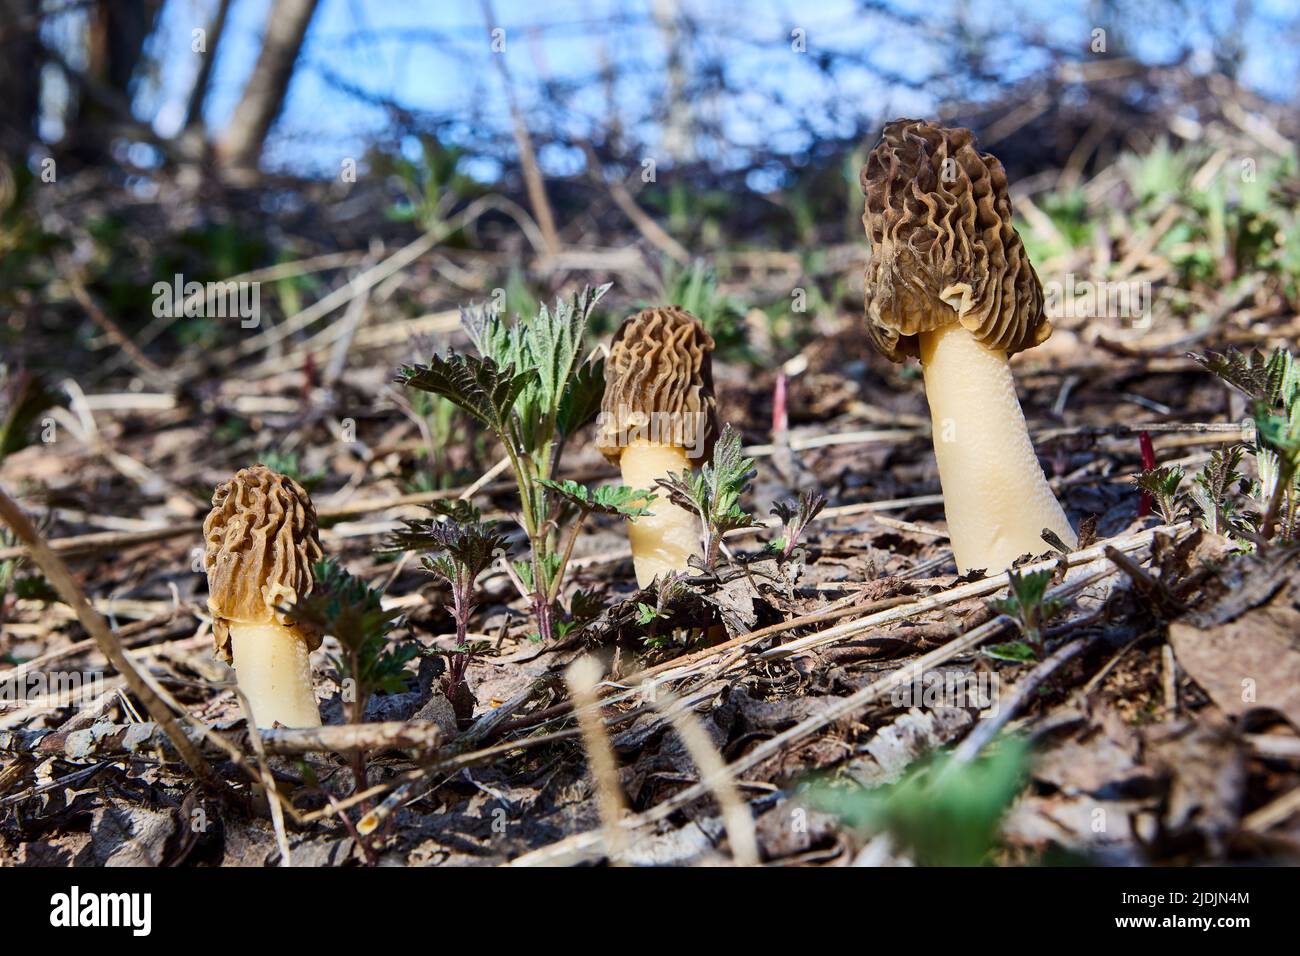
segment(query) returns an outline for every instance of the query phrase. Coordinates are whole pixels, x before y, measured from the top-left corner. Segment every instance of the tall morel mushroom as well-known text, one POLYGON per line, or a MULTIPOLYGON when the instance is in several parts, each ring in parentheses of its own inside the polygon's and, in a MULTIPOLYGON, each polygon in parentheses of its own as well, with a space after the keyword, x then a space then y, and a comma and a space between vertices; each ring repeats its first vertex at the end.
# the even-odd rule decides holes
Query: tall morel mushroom
POLYGON ((1009 356, 1045 341, 1051 333, 1042 288, 1013 224, 1004 169, 995 157, 978 151, 970 130, 943 128, 924 121, 903 119, 888 124, 860 174, 866 200, 863 221, 873 249, 865 275, 866 324, 874 347, 895 363, 914 356, 921 360, 951 543, 958 569, 1004 570, 1020 555, 1048 551, 1041 532, 1051 530, 1072 548, 1078 540, 1047 482, 1032 447, 1008 362, 1009 356))
MULTIPOLYGON (((654 488, 657 479, 687 471, 709 459, 718 430, 711 364, 713 340, 698 319, 677 306, 646 309, 627 319, 615 334, 605 368, 606 385, 595 443, 608 460, 621 468, 624 485, 633 488, 654 488)), ((701 535, 697 519, 680 507, 660 498, 650 505, 652 513, 631 520, 629 534, 638 586, 646 587, 657 577, 687 569, 690 556, 701 554, 701 535)))
POLYGON ((235 668, 238 686, 248 700, 256 726, 312 727, 322 724, 311 678, 310 653, 321 644, 321 635, 311 627, 291 620, 281 611, 311 593, 314 583, 312 565, 322 557, 315 510, 305 490, 297 482, 261 464, 242 470, 215 489, 212 508, 204 521, 205 559, 216 652, 235 668))

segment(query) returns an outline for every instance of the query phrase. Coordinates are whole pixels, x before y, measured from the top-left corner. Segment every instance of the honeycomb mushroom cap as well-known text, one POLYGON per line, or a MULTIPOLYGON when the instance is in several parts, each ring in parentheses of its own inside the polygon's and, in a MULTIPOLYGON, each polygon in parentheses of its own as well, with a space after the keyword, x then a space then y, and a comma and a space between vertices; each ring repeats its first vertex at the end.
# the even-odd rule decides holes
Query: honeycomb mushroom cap
POLYGON ((1012 354, 1044 342, 1051 333, 1041 285, 1013 224, 1005 171, 997 158, 978 151, 972 132, 963 128, 943 128, 922 120, 902 119, 889 123, 861 171, 861 186, 866 198, 863 222, 873 250, 864 277, 867 326, 874 346, 893 362, 919 356, 918 335, 957 321, 987 347, 1012 354))
POLYGON ((697 318, 678 306, 645 309, 627 319, 615 334, 605 368, 606 386, 596 434, 596 445, 611 463, 617 464, 623 449, 631 440, 640 439, 702 450, 701 460, 709 459, 719 430, 710 362, 715 342, 697 318))
POLYGON ((321 635, 313 629, 288 619, 280 609, 311 593, 314 583, 312 565, 322 557, 315 510, 306 491, 295 481, 260 464, 240 471, 215 489, 211 510, 204 521, 205 563, 209 585, 208 607, 211 613, 217 654, 231 663, 230 624, 278 624, 290 628, 314 650, 321 644, 321 635))

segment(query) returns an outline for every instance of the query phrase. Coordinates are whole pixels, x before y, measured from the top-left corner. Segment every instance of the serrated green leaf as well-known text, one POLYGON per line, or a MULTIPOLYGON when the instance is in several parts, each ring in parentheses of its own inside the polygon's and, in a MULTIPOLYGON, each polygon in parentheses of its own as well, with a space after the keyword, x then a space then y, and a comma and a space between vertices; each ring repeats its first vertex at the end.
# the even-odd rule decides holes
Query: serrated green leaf
MULTIPOLYGON (((544 305, 509 322, 500 311, 481 306, 462 310, 462 322, 478 356, 435 357, 427 366, 410 366, 400 369, 398 382, 445 397, 503 440, 519 491, 519 517, 536 555, 513 566, 540 615, 538 596, 554 595, 562 559, 549 523, 551 501, 539 481, 553 476, 567 440, 598 412, 603 390, 603 364, 587 362, 584 339, 592 311, 610 285, 585 289, 568 300, 560 299, 552 309, 544 305)), ((431 557, 428 567, 436 574, 446 570, 444 565, 431 557)), ((600 507, 623 503, 596 497, 590 503, 600 507)), ((433 533, 433 528, 419 528, 412 533, 433 533)))
POLYGON ((558 301, 554 310, 549 309, 545 303, 541 304, 536 319, 525 327, 526 342, 538 372, 537 380, 540 402, 547 410, 558 410, 566 388, 581 356, 588 312, 576 300, 571 302, 558 301))
POLYGON ((701 469, 715 511, 719 513, 730 513, 736 506, 741 495, 750 488, 750 483, 755 475, 754 460, 743 455, 741 435, 727 424, 714 447, 713 460, 701 469))
POLYGON ((1184 475, 1183 469, 1177 465, 1146 470, 1133 477, 1134 482, 1141 489, 1156 497, 1172 498, 1176 495, 1184 475))
POLYGON ((1274 452, 1284 459, 1294 462, 1300 462, 1300 403, 1296 403, 1293 413, 1286 415, 1268 414, 1262 410, 1257 410, 1255 421, 1259 443, 1263 447, 1274 452))
POLYGON ((1034 649, 1026 642, 1022 640, 1013 641, 990 646, 984 649, 984 653, 991 658, 1004 661, 1021 663, 1036 661, 1038 656, 1034 649))
POLYGON ((713 524, 722 535, 737 530, 754 527, 759 527, 763 524, 742 508, 736 505, 723 512, 713 514, 713 524))
POLYGON ((557 428, 565 438, 571 436, 595 418, 600 411, 605 389, 604 359, 593 362, 586 362, 578 368, 562 397, 557 418, 557 428))
POLYGON ((1047 590, 1052 578, 1051 572, 1046 570, 1023 573, 1013 569, 1008 572, 1010 597, 991 601, 992 606, 1000 613, 1013 618, 1027 640, 1036 645, 1041 642, 1040 628, 1063 609, 1059 601, 1047 598, 1047 590))
POLYGON ((1289 351, 1277 347, 1267 357, 1257 350, 1246 353, 1233 349, 1225 353, 1211 352, 1204 356, 1189 352, 1190 357, 1203 367, 1256 401, 1274 407, 1290 403, 1300 386, 1300 370, 1289 351))
POLYGON ((1188 491, 1189 496, 1201 512, 1203 526, 1213 534, 1227 534, 1231 529, 1237 508, 1232 496, 1233 488, 1242 481, 1239 469, 1243 453, 1241 446, 1234 445, 1224 449, 1215 450, 1206 466, 1198 473, 1188 491))
POLYGON ((501 313, 484 305, 461 309, 461 322, 480 357, 492 360, 500 366, 510 366, 523 369, 529 367, 521 348, 520 338, 501 313))
POLYGON ((389 638, 389 632, 402 612, 398 609, 383 610, 380 591, 368 587, 341 567, 334 559, 327 559, 314 565, 316 583, 311 595, 282 610, 292 619, 310 626, 337 639, 345 652, 342 656, 331 658, 341 678, 354 680, 359 702, 363 706, 365 698, 376 692, 396 693, 405 689, 406 673, 404 665, 416 656, 418 648, 410 641, 395 643, 389 638))
POLYGON ((1018 603, 1023 607, 1030 607, 1040 603, 1051 579, 1051 572, 1044 570, 1021 574, 1014 571, 1010 572, 1011 589, 1018 603))
POLYGON ((696 472, 671 473, 655 484, 667 494, 670 501, 700 516, 705 530, 705 553, 704 566, 712 570, 723 535, 730 531, 757 526, 762 524, 740 506, 739 499, 749 488, 755 473, 753 460, 743 455, 741 437, 728 423, 714 446, 713 460, 696 472))
POLYGON ((384 635, 401 614, 399 609, 383 610, 381 603, 381 593, 368 587, 341 567, 334 559, 327 559, 314 565, 316 583, 310 595, 283 609, 291 619, 311 625, 323 633, 332 635, 347 648, 359 648, 371 637, 384 635))
POLYGON ((481 521, 479 510, 468 502, 461 501, 456 503, 437 503, 429 508, 440 516, 432 518, 404 519, 404 528, 391 533, 388 539, 391 549, 434 552, 423 559, 424 567, 453 586, 465 588, 467 597, 476 580, 508 546, 508 538, 495 529, 495 523, 481 521))
POLYGON ((785 533, 770 544, 770 550, 783 558, 788 558, 797 546, 806 528, 824 508, 826 500, 822 493, 812 490, 804 490, 797 500, 784 500, 773 505, 771 513, 783 522, 785 533))
POLYGON ((1134 483, 1153 498, 1159 507, 1162 516, 1167 523, 1172 523, 1177 517, 1180 486, 1185 476, 1181 466, 1163 466, 1157 468, 1145 470, 1132 477, 1134 483))
POLYGON ((513 366, 500 366, 492 359, 451 353, 445 358, 434 356, 427 365, 402 366, 396 380, 402 384, 445 397, 487 427, 491 428, 505 441, 509 441, 510 421, 514 405, 526 388, 535 380, 536 371, 527 370, 516 373, 513 366))
POLYGON ((653 514, 646 506, 657 497, 647 490, 608 485, 590 488, 570 479, 559 481, 541 478, 538 482, 571 504, 587 512, 635 518, 653 514))

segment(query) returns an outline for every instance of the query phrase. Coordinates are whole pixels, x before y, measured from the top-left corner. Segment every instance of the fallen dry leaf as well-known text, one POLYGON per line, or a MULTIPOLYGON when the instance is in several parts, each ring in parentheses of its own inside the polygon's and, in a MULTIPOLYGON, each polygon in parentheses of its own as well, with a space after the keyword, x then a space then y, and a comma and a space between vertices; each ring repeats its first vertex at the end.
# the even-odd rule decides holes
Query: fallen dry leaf
POLYGON ((1288 604, 1260 607, 1230 622, 1205 629, 1178 620, 1170 626, 1170 641, 1179 664, 1226 714, 1237 717, 1261 708, 1276 710, 1300 733, 1300 612, 1288 604))

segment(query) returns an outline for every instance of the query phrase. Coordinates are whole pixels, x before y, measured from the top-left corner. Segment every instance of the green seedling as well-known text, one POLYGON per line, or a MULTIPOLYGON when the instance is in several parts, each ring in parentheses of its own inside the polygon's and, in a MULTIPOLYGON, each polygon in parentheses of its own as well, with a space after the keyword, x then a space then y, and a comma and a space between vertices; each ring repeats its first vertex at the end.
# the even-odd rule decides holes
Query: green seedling
POLYGON ((1241 446, 1234 446, 1214 451, 1208 463, 1195 477, 1188 491, 1188 495, 1200 513, 1202 526, 1211 534, 1226 535, 1247 529, 1239 513, 1239 504, 1235 493, 1244 480, 1239 470, 1243 454, 1241 446))
POLYGON ((1038 658, 1042 650, 1042 627, 1063 610, 1063 604, 1056 599, 1047 597, 1047 591, 1052 579, 1052 572, 1045 570, 1023 573, 1011 569, 1008 573, 1010 594, 1007 598, 995 600, 992 604, 997 611, 1012 618, 1021 632, 1023 640, 991 647, 986 651, 991 656, 1001 659, 1020 661, 1038 658))
POLYGON ((468 641, 469 619, 477 603, 477 582, 481 575, 506 551, 507 538, 495 530, 495 522, 484 522, 478 509, 465 500, 451 504, 439 503, 430 507, 436 516, 428 519, 406 519, 405 529, 394 533, 389 540, 398 549, 430 552, 422 557, 423 567, 449 587, 452 595, 452 610, 456 631, 456 640, 443 681, 443 692, 462 719, 472 716, 473 696, 466 683, 468 666, 476 649, 468 641))
POLYGON ((1167 525, 1176 522, 1180 509, 1180 498, 1179 489, 1185 475, 1181 466, 1163 466, 1145 470, 1132 478, 1136 485, 1143 491, 1147 492, 1155 502, 1163 520, 1167 525))
MULTIPOLYGON (((314 564, 315 585, 311 593, 283 610, 293 619, 337 639, 342 653, 329 656, 343 690, 342 697, 349 723, 363 723, 367 701, 376 693, 400 693, 406 689, 407 663, 418 655, 418 646, 412 641, 394 641, 390 634, 402 612, 394 609, 385 610, 381 605, 382 591, 370 587, 344 569, 332 558, 314 564)), ((367 777, 364 752, 353 757, 354 778, 357 791, 365 790, 367 777)))
POLYGON ((798 499, 779 502, 772 507, 771 513, 783 522, 783 533, 780 537, 766 546, 766 550, 776 555, 778 560, 783 562, 789 560, 798 547, 802 536, 807 527, 825 507, 826 501, 824 496, 817 491, 808 490, 801 493, 798 499))
POLYGON ((402 366, 396 378, 401 384, 445 397, 500 440, 512 467, 520 500, 519 520, 530 541, 530 555, 522 571, 512 576, 530 602, 543 641, 554 638, 555 601, 561 587, 565 564, 558 541, 556 518, 563 499, 542 482, 553 478, 568 440, 598 413, 604 388, 603 363, 589 361, 585 351, 585 335, 592 310, 610 286, 585 290, 568 302, 560 301, 552 311, 544 305, 534 314, 507 323, 498 313, 480 308, 463 312, 463 323, 477 353, 434 355, 427 365, 402 366))
POLYGON ((1251 399, 1256 436, 1255 441, 1216 452, 1198 478, 1190 494, 1202 512, 1205 527, 1214 533, 1229 535, 1256 544, 1279 536, 1286 541, 1295 536, 1300 505, 1300 366, 1289 351, 1278 347, 1267 356, 1256 350, 1247 354, 1236 350, 1193 357, 1199 364, 1251 399), (1258 515, 1244 515, 1234 492, 1245 487, 1260 510, 1258 515), (1248 483, 1238 471, 1245 450, 1251 453, 1258 479, 1248 483))
POLYGON ((728 424, 724 428, 715 445, 712 461, 696 472, 671 473, 667 479, 659 479, 658 484, 672 502, 696 514, 700 521, 705 570, 711 573, 715 570, 725 534, 735 530, 759 526, 760 522, 740 506, 740 497, 747 492, 756 473, 753 459, 743 456, 741 436, 728 424))
POLYGON ((670 618, 669 608, 673 603, 685 590, 684 580, 686 573, 671 573, 657 580, 657 592, 654 606, 644 602, 636 602, 636 620, 639 625, 648 628, 647 634, 642 639, 647 648, 654 650, 661 650, 669 644, 672 635, 664 635, 659 632, 660 622, 670 618))
POLYGON ((935 756, 909 771, 897 784, 879 788, 814 786, 810 794, 813 807, 837 816, 849 828, 866 833, 888 833, 895 845, 910 853, 918 865, 973 866, 988 864, 998 844, 1001 822, 1025 782, 1028 762, 1028 745, 1017 738, 1003 739, 989 755, 969 763, 957 763, 949 756, 935 756))

